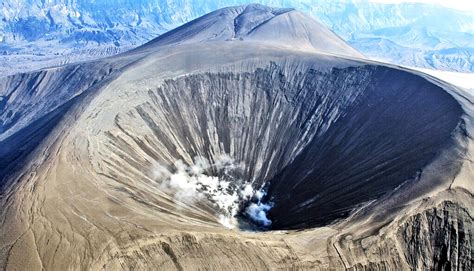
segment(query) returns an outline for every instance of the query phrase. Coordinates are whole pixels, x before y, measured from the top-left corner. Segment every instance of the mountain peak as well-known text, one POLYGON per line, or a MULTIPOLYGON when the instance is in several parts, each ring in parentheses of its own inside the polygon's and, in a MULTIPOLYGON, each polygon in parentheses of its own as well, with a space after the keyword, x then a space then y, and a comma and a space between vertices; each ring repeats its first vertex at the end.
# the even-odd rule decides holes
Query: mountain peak
POLYGON ((252 42, 293 49, 362 58, 364 56, 349 45, 326 27, 308 15, 290 8, 274 8, 258 4, 250 4, 220 9, 205 15, 164 34, 141 47, 142 49, 161 46, 210 42, 252 42))

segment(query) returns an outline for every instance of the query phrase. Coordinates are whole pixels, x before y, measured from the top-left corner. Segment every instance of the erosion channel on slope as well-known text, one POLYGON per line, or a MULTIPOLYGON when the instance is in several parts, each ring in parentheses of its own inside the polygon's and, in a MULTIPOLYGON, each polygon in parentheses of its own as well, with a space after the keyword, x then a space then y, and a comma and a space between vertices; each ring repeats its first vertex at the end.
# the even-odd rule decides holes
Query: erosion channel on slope
MULTIPOLYGON (((250 72, 237 73, 227 72, 194 74, 167 80, 159 87, 148 89, 149 101, 116 118, 115 124, 155 160, 154 170, 160 189, 169 188, 178 200, 204 196, 215 203, 216 213, 247 218, 266 229, 292 229, 321 226, 346 216, 356 207, 392 191, 403 183, 415 180, 423 167, 433 160, 438 152, 451 144, 451 134, 460 121, 461 107, 440 88, 417 76, 390 68, 371 66, 336 68, 325 71, 311 69, 290 73, 273 63, 269 66, 250 72), (144 143, 125 127, 138 116, 153 134, 153 138, 144 143), (260 211, 268 212, 264 218, 260 211)), ((133 165, 140 159, 130 146, 110 133, 109 138, 110 151, 122 153, 123 158, 114 162, 118 170, 124 162, 133 165)))

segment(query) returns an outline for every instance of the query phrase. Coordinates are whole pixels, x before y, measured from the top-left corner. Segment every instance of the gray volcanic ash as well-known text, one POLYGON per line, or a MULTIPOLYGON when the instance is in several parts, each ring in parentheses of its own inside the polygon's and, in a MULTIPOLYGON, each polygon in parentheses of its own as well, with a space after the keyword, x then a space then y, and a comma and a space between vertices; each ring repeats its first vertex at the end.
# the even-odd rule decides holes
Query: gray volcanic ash
POLYGON ((473 97, 471 93, 419 72, 367 60, 331 32, 298 11, 249 5, 218 10, 172 31, 137 49, 111 58, 11 76, 0 80, 0 174, 2 187, 0 201, 0 266, 4 269, 36 270, 199 269, 224 270, 285 269, 471 269, 473 234, 473 97))

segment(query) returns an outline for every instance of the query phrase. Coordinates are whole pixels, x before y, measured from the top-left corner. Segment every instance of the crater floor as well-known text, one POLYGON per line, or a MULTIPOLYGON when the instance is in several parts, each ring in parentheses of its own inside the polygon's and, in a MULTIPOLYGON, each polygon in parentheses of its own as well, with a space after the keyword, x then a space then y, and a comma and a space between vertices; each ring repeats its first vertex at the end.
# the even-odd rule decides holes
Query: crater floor
MULTIPOLYGON (((275 24, 284 30, 301 16, 289 10, 272 13, 272 9, 252 6, 216 12, 137 50, 110 59, 65 66, 1 79, 0 150, 1 195, 0 264, 2 269, 39 270, 90 269, 94 270, 147 269, 181 270, 328 269, 456 269, 469 270, 472 266, 473 220, 472 147, 474 99, 471 93, 419 72, 372 62, 351 55, 342 56, 321 52, 311 38, 296 34, 308 46, 292 48, 262 41, 262 35, 253 35, 275 24), (203 40, 204 35, 190 35, 217 18, 231 18, 213 29, 224 29, 223 40, 203 40), (250 231, 247 223, 263 226, 267 231, 250 231), (240 39, 227 39, 237 33, 240 39)), ((344 51, 347 45, 339 44, 338 50, 344 51)), ((285 41, 288 32, 279 36, 285 41)), ((335 36, 328 41, 340 42, 335 36)))

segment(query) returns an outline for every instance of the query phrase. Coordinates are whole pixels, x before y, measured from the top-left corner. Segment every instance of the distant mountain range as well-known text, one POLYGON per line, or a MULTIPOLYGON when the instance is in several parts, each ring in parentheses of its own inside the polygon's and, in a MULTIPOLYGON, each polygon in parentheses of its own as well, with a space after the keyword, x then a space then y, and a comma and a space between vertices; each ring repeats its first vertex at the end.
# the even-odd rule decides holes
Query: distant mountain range
POLYGON ((0 9, 0 60, 5 64, 0 67, 0 75, 87 59, 112 55, 140 45, 175 27, 213 10, 223 7, 254 2, 280 7, 292 7, 313 15, 356 48, 368 57, 403 65, 454 71, 474 72, 474 20, 472 14, 435 5, 404 3, 396 5, 353 1, 327 1, 306 0, 300 1, 278 0, 255 1, 233 0, 204 1, 190 0, 137 0, 133 1, 117 0, 78 0, 74 1, 58 0, 47 1, 37 0, 3 0, 0 9))
MULTIPOLYGON (((474 139, 474 94, 416 70, 368 60, 324 25, 298 10, 253 4, 219 9, 178 27, 132 50, 120 55, 0 78, 0 265, 3 270, 332 270, 473 270, 474 216, 474 139)), ((89 43, 125 48, 121 38, 111 39, 112 31, 95 33, 89 43)), ((47 42, 38 34, 32 34, 31 45, 39 40, 53 52, 58 40, 47 42)), ((82 34, 80 39, 63 39, 59 45, 69 46, 90 36, 82 34)), ((63 30, 51 32, 58 37, 67 37, 63 30)), ((121 28, 111 21, 110 29, 121 28)))

